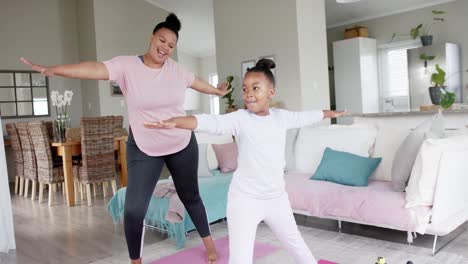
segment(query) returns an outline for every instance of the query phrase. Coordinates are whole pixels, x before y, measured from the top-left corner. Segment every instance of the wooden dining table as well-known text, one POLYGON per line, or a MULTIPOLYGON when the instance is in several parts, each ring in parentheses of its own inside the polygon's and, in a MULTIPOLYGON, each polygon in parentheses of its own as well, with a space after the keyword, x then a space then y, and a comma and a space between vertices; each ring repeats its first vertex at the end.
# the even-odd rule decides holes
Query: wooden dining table
MULTIPOLYGON (((70 207, 75 205, 75 195, 73 177, 72 156, 77 156, 81 154, 81 141, 77 140, 69 140, 64 142, 52 142, 52 147, 56 150, 56 154, 62 157, 64 176, 65 187, 66 191, 67 205, 70 207)), ((114 145, 115 150, 118 151, 120 183, 121 188, 127 186, 127 174, 126 151, 126 146, 127 136, 121 136, 115 138, 114 145)))

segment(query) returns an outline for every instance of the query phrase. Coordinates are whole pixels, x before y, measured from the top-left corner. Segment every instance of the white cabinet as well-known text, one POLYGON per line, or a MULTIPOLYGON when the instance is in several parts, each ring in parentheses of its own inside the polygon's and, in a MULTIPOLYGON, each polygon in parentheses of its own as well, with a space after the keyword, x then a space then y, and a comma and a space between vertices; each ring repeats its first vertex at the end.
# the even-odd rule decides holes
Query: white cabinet
POLYGON ((377 47, 375 39, 367 38, 354 38, 350 39, 333 42, 334 71, 336 107, 339 110, 347 110, 352 113, 375 113, 379 112, 379 96, 378 81, 377 58, 377 47))

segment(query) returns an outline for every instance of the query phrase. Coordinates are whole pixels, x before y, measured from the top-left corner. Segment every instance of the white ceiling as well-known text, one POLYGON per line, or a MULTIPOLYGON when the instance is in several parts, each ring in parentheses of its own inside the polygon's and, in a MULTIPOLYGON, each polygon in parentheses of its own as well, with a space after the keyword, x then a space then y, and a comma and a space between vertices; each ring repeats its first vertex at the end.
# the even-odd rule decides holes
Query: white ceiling
POLYGON ((334 0, 325 0, 326 18, 327 28, 330 28, 354 23, 374 18, 405 12, 430 6, 443 3, 455 1, 456 0, 363 0, 353 3, 342 4, 338 3, 334 0))
MULTIPOLYGON (((180 34, 180 39, 178 45, 178 49, 193 56, 200 57, 210 56, 215 54, 215 40, 213 10, 213 0, 146 0, 146 1, 166 10, 177 14, 182 23, 182 28, 180 34)), ((341 4, 336 2, 336 0, 325 0, 327 28, 350 24, 374 18, 400 13, 442 3, 456 1, 454 0, 363 0, 353 3, 341 4)))

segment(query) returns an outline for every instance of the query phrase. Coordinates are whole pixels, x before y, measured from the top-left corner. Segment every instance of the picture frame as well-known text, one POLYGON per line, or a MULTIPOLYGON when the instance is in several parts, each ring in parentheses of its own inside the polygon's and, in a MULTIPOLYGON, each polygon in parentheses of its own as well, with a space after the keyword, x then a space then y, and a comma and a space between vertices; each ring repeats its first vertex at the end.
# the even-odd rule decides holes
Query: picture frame
POLYGON ((255 66, 256 62, 255 60, 249 60, 245 61, 242 61, 241 64, 241 79, 243 79, 245 75, 245 74, 249 68, 251 68, 255 66))
POLYGON ((111 81, 110 84, 111 96, 123 96, 123 94, 121 90, 119 85, 116 83, 111 81))
MULTIPOLYGON (((275 62, 276 65, 275 56, 273 55, 268 55, 266 56, 262 56, 258 58, 258 60, 263 59, 269 59, 275 62)), ((270 69, 275 77, 276 79, 276 74, 275 72, 276 68, 274 69, 270 69)))

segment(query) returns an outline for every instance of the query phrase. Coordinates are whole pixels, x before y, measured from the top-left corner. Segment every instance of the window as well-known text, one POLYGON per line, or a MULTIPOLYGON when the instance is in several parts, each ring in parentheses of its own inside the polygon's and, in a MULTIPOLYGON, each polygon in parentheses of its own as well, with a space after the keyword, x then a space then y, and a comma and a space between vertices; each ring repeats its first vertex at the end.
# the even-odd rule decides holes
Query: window
POLYGON ((410 49, 420 47, 421 45, 419 41, 404 41, 400 42, 380 45, 378 49, 379 78, 380 98, 380 106, 382 111, 409 111, 410 107, 409 82, 408 75, 408 65, 407 50, 410 49))
POLYGON ((34 71, 0 71, 0 115, 4 118, 18 118, 27 117, 48 116, 50 115, 49 106, 49 85, 48 78, 34 71))
MULTIPOLYGON (((219 114, 220 110, 220 97, 215 95, 210 95, 210 114, 219 114)), ((209 82, 212 86, 217 87, 218 83, 218 77, 217 73, 211 73, 209 76, 209 82)))

